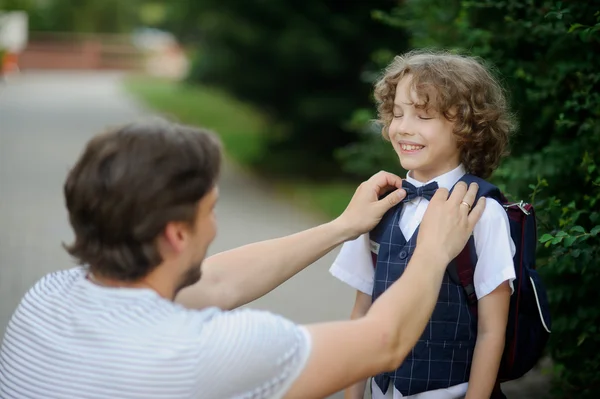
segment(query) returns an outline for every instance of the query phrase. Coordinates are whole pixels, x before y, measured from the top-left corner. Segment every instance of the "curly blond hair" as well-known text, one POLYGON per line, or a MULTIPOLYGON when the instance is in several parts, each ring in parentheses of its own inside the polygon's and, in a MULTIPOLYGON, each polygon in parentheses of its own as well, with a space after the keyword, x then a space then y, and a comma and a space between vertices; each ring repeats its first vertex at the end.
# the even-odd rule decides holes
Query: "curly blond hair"
POLYGON ((389 141, 389 128, 393 118, 393 110, 397 84, 403 77, 410 75, 412 88, 417 94, 419 101, 418 107, 434 109, 454 124, 454 131, 461 154, 461 161, 469 173, 484 178, 488 178, 498 166, 502 157, 508 155, 508 139, 516 127, 515 121, 509 109, 505 91, 484 62, 474 57, 458 55, 440 51, 418 50, 396 57, 385 69, 382 76, 375 84, 374 96, 377 103, 378 121, 382 126, 382 135, 389 141))

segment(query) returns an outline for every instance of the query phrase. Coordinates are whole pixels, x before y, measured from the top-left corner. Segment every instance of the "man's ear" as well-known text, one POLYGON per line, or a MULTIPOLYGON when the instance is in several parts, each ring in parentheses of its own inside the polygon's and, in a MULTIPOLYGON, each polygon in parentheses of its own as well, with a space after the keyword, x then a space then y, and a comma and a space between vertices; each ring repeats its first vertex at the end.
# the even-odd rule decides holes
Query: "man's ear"
POLYGON ((169 222, 165 227, 163 236, 165 243, 170 251, 174 251, 175 253, 179 253, 183 251, 189 240, 190 233, 189 228, 185 223, 177 222, 169 222))

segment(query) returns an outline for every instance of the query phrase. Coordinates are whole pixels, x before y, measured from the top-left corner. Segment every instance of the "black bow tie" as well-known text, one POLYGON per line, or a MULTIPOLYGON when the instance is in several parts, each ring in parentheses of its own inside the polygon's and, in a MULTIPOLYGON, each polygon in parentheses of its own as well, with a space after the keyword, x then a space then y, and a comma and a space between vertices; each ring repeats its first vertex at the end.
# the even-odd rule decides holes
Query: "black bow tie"
POLYGON ((418 197, 422 197, 428 200, 432 200, 431 199, 439 187, 436 181, 432 182, 420 187, 416 187, 408 181, 404 180, 403 179, 402 184, 403 189, 407 192, 407 196, 405 198, 402 202, 407 202, 412 200, 418 197))

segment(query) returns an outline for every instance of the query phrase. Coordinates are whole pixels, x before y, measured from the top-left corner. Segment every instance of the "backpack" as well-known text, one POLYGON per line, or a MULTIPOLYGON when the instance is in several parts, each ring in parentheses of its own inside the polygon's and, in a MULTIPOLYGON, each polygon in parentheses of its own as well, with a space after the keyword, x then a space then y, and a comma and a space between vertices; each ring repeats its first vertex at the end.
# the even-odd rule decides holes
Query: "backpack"
MULTIPOLYGON (((518 379, 533 368, 542 356, 550 334, 551 324, 549 305, 545 288, 536 270, 537 225, 533 205, 522 202, 510 203, 498 188, 485 180, 466 173, 460 180, 468 184, 476 182, 479 186, 476 200, 483 196, 499 202, 507 212, 511 234, 516 250, 513 262, 515 269, 514 291, 511 297, 505 339, 505 347, 499 369, 497 383, 518 379)), ((472 235, 466 246, 448 267, 447 272, 450 278, 454 283, 463 287, 472 314, 477 318, 477 299, 474 287, 474 271, 477 259, 472 235)), ((377 227, 370 233, 373 240, 379 234, 377 227)), ((373 266, 377 264, 377 255, 372 252, 373 266)), ((386 214, 380 225, 387 219, 386 214)))
MULTIPOLYGON (((533 205, 521 201, 517 203, 509 202, 498 188, 484 180, 475 176, 466 174, 459 180, 469 184, 475 182, 479 185, 477 200, 482 196, 498 201, 507 212, 511 235, 516 250, 513 260, 515 270, 514 291, 511 297, 505 340, 505 346, 498 374, 498 382, 504 382, 520 378, 534 367, 541 357, 550 335, 551 319, 547 294, 536 268, 537 226, 533 205)), ((473 315, 477 317, 477 300, 473 284, 474 271, 477 260, 472 236, 464 249, 448 267, 449 277, 456 283, 462 286, 468 299, 469 306, 473 315)))

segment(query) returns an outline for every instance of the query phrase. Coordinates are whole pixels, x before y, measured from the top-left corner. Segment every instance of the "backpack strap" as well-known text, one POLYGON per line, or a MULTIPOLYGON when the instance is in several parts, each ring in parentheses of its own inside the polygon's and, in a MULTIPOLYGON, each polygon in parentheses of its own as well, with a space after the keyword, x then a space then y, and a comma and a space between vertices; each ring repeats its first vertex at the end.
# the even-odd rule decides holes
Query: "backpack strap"
MULTIPOLYGON (((483 197, 492 198, 502 204, 507 202, 506 198, 498 188, 494 185, 479 177, 469 174, 465 174, 458 180, 465 182, 468 186, 472 183, 477 183, 479 187, 476 197, 476 201, 483 197)), ((449 191, 452 192, 452 190, 449 191)))
MULTIPOLYGON (((450 278, 454 283, 462 286, 465 292, 469 306, 473 314, 477 317, 477 298, 474 285, 474 274, 477 258, 473 236, 471 236, 463 249, 459 254, 449 265, 447 269, 450 278)), ((458 181, 462 181, 469 185, 472 183, 478 183, 479 187, 476 197, 475 203, 482 197, 492 198, 501 203, 505 203, 506 199, 497 187, 478 177, 470 174, 466 174, 458 181)))

